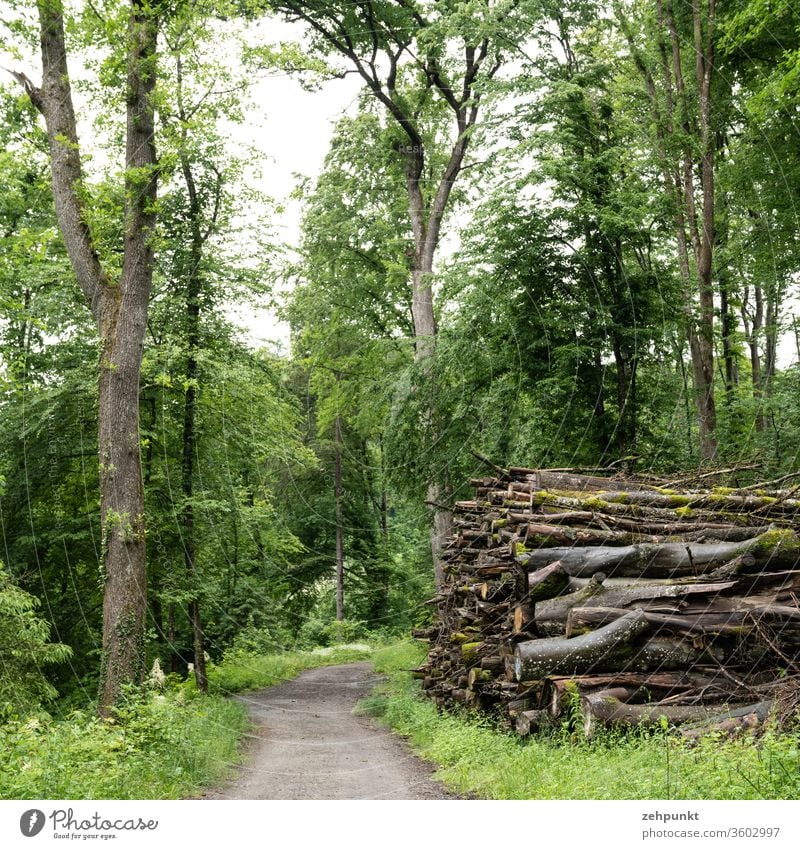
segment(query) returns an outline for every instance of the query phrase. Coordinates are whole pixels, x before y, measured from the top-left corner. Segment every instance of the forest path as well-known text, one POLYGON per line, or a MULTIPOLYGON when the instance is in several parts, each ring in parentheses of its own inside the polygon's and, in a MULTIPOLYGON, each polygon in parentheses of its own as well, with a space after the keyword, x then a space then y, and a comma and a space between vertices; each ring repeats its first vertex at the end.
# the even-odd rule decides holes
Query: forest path
POLYGON ((238 697, 247 704, 253 726, 245 762, 233 779, 217 790, 207 793, 203 798, 222 799, 441 799, 449 797, 440 784, 431 779, 431 768, 413 755, 401 740, 369 718, 351 714, 358 700, 369 694, 381 677, 373 672, 369 662, 309 669, 293 680, 267 689, 238 697))

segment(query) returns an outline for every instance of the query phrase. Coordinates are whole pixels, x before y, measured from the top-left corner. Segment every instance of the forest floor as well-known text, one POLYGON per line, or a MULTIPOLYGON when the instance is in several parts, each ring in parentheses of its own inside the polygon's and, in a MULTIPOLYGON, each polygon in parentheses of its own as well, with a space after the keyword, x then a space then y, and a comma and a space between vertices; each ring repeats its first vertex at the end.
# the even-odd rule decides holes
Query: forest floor
POLYGON ((207 799, 441 799, 452 797, 431 776, 432 768, 411 753, 403 741, 369 717, 353 715, 353 710, 359 700, 367 696, 382 678, 374 673, 370 663, 362 662, 307 670, 294 680, 260 691, 238 696, 247 705, 253 727, 248 737, 244 763, 228 783, 204 794, 207 799))

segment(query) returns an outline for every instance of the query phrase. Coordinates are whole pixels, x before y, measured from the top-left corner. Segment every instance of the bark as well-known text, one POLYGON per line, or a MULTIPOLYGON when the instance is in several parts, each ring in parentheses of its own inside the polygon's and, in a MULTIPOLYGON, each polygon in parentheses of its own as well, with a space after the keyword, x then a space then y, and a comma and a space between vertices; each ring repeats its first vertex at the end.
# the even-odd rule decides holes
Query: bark
POLYGON ((189 197, 189 208, 191 240, 185 304, 187 325, 186 342, 187 346, 186 387, 184 398, 184 417, 182 451, 182 489, 184 500, 182 515, 182 535, 185 568, 191 591, 195 593, 189 602, 188 609, 193 638, 194 672, 199 692, 208 692, 204 638, 198 587, 193 505, 194 461, 196 449, 196 418, 198 369, 197 352, 200 342, 200 301, 202 285, 200 267, 202 256, 203 240, 200 222, 201 210, 193 174, 188 160, 183 156, 181 164, 189 197))
POLYGON ((336 580, 336 619, 341 622, 344 618, 344 537, 342 501, 343 497, 342 474, 342 433, 340 416, 336 415, 334 426, 335 476, 334 480, 336 539, 336 562, 335 566, 336 580))
POLYGON ((41 88, 37 88, 22 74, 15 74, 45 119, 50 149, 53 191, 58 223, 76 277, 98 326, 100 338, 99 441, 104 598, 99 704, 101 713, 107 714, 125 683, 142 681, 144 673, 144 632, 146 601, 144 511, 139 434, 139 379, 153 261, 151 239, 155 224, 156 179, 152 93, 155 82, 156 26, 149 9, 139 0, 132 0, 128 23, 126 159, 123 262, 120 281, 112 281, 103 270, 86 223, 81 195, 82 171, 65 44, 63 9, 60 0, 41 0, 38 4, 43 75, 41 88))
POLYGON ((549 638, 521 643, 516 647, 514 665, 515 676, 518 681, 540 679, 549 674, 577 674, 587 672, 593 668, 601 670, 604 659, 621 644, 629 643, 649 627, 642 611, 631 611, 610 624, 591 633, 573 639, 549 638))
POLYGON ((582 696, 581 705, 584 715, 584 732, 587 738, 593 735, 598 725, 607 726, 621 725, 630 727, 660 725, 663 720, 674 726, 692 722, 716 724, 728 719, 754 715, 765 718, 771 704, 764 702, 719 711, 704 706, 688 705, 634 705, 622 703, 610 690, 582 696))
POLYGON ((641 544, 615 547, 606 546, 565 548, 559 547, 538 550, 519 556, 517 561, 537 569, 559 560, 563 568, 571 577, 590 577, 599 571, 609 576, 655 578, 671 578, 699 575, 709 572, 743 554, 751 554, 755 559, 755 565, 793 568, 800 558, 800 546, 794 533, 779 534, 771 531, 754 539, 742 542, 641 544))

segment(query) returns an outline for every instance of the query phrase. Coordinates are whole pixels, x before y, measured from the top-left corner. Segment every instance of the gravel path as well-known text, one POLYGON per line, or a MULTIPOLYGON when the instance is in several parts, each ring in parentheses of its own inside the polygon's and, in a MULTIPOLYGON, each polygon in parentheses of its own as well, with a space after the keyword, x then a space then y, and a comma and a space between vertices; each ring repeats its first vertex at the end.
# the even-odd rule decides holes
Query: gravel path
POLYGON ((440 784, 430 778, 431 768, 413 755, 400 739, 368 717, 355 716, 351 713, 358 700, 367 695, 381 678, 373 673, 368 662, 311 669, 290 682, 240 697, 247 704, 253 726, 245 763, 231 781, 204 798, 231 799, 443 799, 449 797, 440 784))

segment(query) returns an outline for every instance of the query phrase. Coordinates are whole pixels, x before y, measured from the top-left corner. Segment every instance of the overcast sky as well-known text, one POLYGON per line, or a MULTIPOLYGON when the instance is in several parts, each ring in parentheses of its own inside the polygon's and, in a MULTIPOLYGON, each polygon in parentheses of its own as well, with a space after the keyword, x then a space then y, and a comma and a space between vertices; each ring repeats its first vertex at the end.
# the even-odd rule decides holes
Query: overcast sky
MULTIPOLYGON (((297 185, 298 175, 315 178, 319 173, 330 143, 334 123, 353 105, 360 87, 356 79, 350 76, 327 83, 317 92, 307 92, 290 76, 274 76, 257 81, 252 88, 253 105, 252 116, 244 125, 232 128, 232 141, 254 147, 263 152, 262 169, 259 188, 277 201, 285 204, 285 211, 275 223, 278 237, 292 246, 298 243, 301 210, 299 202, 288 197, 297 185)), ((255 312, 242 310, 238 313, 240 321, 247 326, 255 344, 278 341, 285 344, 288 337, 287 328, 281 324, 268 309, 255 312)))

